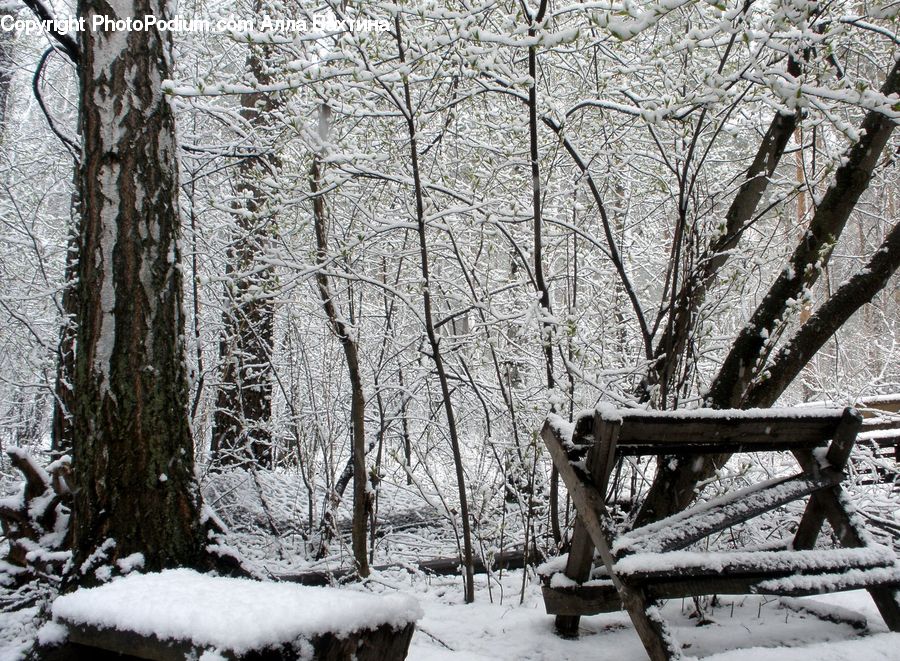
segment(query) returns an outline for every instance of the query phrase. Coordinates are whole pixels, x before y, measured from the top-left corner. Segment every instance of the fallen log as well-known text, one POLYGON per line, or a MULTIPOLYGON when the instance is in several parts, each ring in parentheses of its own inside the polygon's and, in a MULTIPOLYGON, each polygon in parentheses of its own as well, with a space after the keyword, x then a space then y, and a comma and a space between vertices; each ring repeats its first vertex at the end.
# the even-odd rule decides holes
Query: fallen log
MULTIPOLYGON (((527 564, 523 549, 519 548, 495 554, 488 567, 482 558, 474 559, 474 572, 485 573, 502 569, 520 569, 526 566, 539 564, 545 560, 543 555, 530 552, 527 564)), ((355 571, 346 567, 327 570, 280 574, 274 576, 277 580, 311 586, 323 586, 341 582, 355 577, 355 571)), ((455 575, 462 569, 459 557, 446 557, 426 560, 408 564, 396 563, 373 566, 371 570, 380 571, 395 569, 406 569, 433 575, 455 575)))

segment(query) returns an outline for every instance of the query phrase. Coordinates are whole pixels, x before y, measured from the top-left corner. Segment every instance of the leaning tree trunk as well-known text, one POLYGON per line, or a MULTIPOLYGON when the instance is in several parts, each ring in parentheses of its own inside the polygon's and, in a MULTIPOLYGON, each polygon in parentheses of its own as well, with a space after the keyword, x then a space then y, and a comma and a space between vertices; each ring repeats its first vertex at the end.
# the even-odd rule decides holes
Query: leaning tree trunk
MULTIPOLYGON (((74 463, 75 493, 73 511, 76 582, 94 582, 94 567, 137 552, 143 554, 145 570, 199 564, 203 547, 198 491, 195 484, 193 447, 188 414, 188 389, 183 333, 181 254, 179 245, 178 182, 174 115, 161 87, 171 75, 171 43, 168 33, 155 30, 107 32, 83 31, 80 69, 80 126, 84 144, 80 174, 82 219, 78 271, 82 294, 79 302, 74 413, 74 463)), ((95 0, 80 0, 77 13, 89 23, 95 14, 118 19, 167 14, 162 0, 120 0, 113 5, 95 0)))
POLYGON ((745 398, 752 406, 761 407, 771 406, 792 381, 799 375, 807 363, 858 309, 873 299, 877 293, 883 289, 900 266, 900 223, 896 223, 865 266, 838 288, 821 307, 812 314, 792 338, 775 354, 768 367, 768 377, 754 382, 747 391, 745 398))
MULTIPOLYGON (((769 368, 769 385, 763 390, 752 385, 766 365, 766 338, 772 336, 792 300, 798 300, 804 290, 812 287, 827 262, 856 203, 867 187, 879 158, 895 126, 895 121, 874 110, 866 115, 861 127, 861 138, 847 152, 830 185, 788 263, 778 276, 733 344, 710 388, 705 403, 712 408, 744 408, 772 405, 796 375, 787 380, 776 371, 794 362, 776 363, 769 368)), ((727 460, 730 454, 686 458, 680 461, 665 459, 659 462, 657 474, 634 524, 639 525, 668 516, 687 507, 695 498, 697 485, 712 476, 727 460)), ((882 90, 885 95, 894 94, 900 87, 900 61, 888 75, 882 90)), ((804 365, 815 352, 804 359, 804 365)))
MULTIPOLYGON (((253 153, 247 155, 238 167, 237 199, 233 215, 237 230, 227 252, 227 272, 230 277, 225 292, 224 330, 220 340, 219 357, 222 367, 221 380, 217 392, 212 441, 212 455, 221 464, 271 467, 274 460, 269 425, 271 415, 272 379, 271 353, 273 348, 274 314, 272 295, 276 280, 274 269, 260 264, 259 257, 269 249, 275 221, 274 203, 268 186, 262 180, 274 176, 279 165, 278 159, 266 144, 261 144, 276 127, 272 117, 280 105, 277 93, 255 92, 241 96, 241 116, 251 129, 253 153)), ((270 48, 251 45, 246 67, 261 85, 272 81, 265 60, 270 48)), ((263 5, 257 0, 254 8, 262 13, 263 5)))

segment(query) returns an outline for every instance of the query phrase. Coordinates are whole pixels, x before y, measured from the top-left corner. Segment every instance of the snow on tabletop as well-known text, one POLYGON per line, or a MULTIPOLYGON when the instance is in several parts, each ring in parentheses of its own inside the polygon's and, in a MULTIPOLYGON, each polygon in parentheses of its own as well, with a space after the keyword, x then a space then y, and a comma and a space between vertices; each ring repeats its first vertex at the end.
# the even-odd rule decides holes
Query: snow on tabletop
POLYGON ((241 653, 311 638, 329 632, 344 637, 354 632, 386 625, 398 628, 420 619, 423 613, 416 600, 407 595, 393 594, 382 596, 346 590, 208 576, 185 568, 150 574, 131 575, 96 588, 84 589, 57 598, 53 605, 53 618, 70 623, 132 631, 142 635, 155 635, 161 639, 190 640, 194 645, 241 653))
POLYGON ((536 568, 536 572, 538 575, 543 577, 552 575, 565 569, 568 557, 568 553, 565 553, 558 556, 548 559, 536 568))
POLYGON ((668 419, 699 419, 738 420, 771 419, 789 420, 804 418, 839 418, 843 413, 843 408, 792 408, 758 408, 741 410, 735 409, 713 409, 709 408, 681 409, 668 411, 650 410, 620 409, 619 413, 627 419, 663 418, 668 419))
POLYGON ((553 413, 549 413, 546 419, 547 423, 557 436, 564 442, 571 442, 575 428, 575 424, 570 422, 565 421, 562 417, 553 413))
POLYGON ((598 415, 604 420, 611 422, 622 422, 623 418, 622 417, 624 413, 628 413, 631 411, 619 409, 608 403, 601 402, 596 405, 595 410, 598 415))

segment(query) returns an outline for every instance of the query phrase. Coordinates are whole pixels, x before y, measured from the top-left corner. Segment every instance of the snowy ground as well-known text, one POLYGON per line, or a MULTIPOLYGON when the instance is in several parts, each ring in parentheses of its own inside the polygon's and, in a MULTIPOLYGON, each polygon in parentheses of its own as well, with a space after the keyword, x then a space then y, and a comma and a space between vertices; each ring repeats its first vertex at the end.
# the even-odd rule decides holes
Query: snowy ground
MULTIPOLYGON (((489 595, 485 577, 480 577, 476 604, 463 605, 460 580, 452 578, 428 578, 398 571, 376 573, 366 586, 347 588, 388 594, 400 592, 417 598, 426 615, 419 621, 408 658, 415 661, 458 661, 579 660, 612 656, 618 661, 642 661, 647 658, 626 614, 620 613, 583 618, 579 640, 564 640, 553 635, 553 618, 545 614, 538 584, 527 579, 521 604, 523 572, 513 570, 494 582, 489 595)), ((775 661, 895 661, 900 658, 900 634, 889 633, 866 592, 854 592, 814 598, 826 611, 840 613, 843 607, 864 615, 868 622, 864 631, 782 607, 778 599, 755 597, 723 597, 705 613, 714 622, 700 627, 690 616, 694 604, 689 600, 667 602, 664 612, 687 654, 713 661, 747 661, 766 658, 775 661)), ((32 621, 36 608, 0 615, 0 661, 20 660, 34 631, 32 621)))
MULTIPOLYGON (((376 572, 364 585, 349 585, 341 589, 406 594, 418 599, 425 616, 419 621, 408 658, 415 661, 501 661, 538 660, 557 661, 614 658, 618 661, 643 660, 647 658, 626 614, 620 613, 583 618, 579 640, 562 640, 553 633, 553 618, 545 614, 539 585, 533 574, 518 570, 477 576, 476 604, 463 605, 462 582, 458 577, 434 577, 399 569, 376 572)), ((721 597, 716 604, 703 606, 710 623, 697 627, 692 600, 669 601, 663 611, 687 654, 715 661, 770 659, 778 661, 900 661, 900 634, 889 633, 867 592, 853 592, 807 599, 826 606, 822 609, 833 614, 846 608, 863 614, 868 622, 862 630, 783 607, 777 598, 750 597, 721 597)), ((232 473, 217 490, 206 489, 206 497, 232 529, 231 540, 260 573, 279 574, 346 565, 349 559, 347 546, 335 541, 333 555, 322 562, 309 561, 309 541, 296 521, 303 521, 302 499, 297 495, 297 481, 287 474, 261 473, 253 479, 232 473)), ((432 500, 397 484, 383 492, 382 529, 376 544, 375 565, 455 555, 453 531, 432 500)), ((36 635, 40 608, 10 601, 15 596, 0 588, 0 661, 22 660, 36 635)), ((897 493, 881 490, 868 503, 871 509, 886 517, 896 510, 897 493)), ((502 548, 508 549, 523 537, 516 531, 516 515, 507 516, 502 548)), ((495 547, 497 540, 483 543, 495 547)))
MULTIPOLYGON (((418 598, 426 613, 414 637, 409 658, 418 661, 461 661, 566 660, 614 658, 618 661, 643 661, 647 658, 626 614, 620 613, 583 618, 579 640, 562 640, 553 633, 553 618, 545 614, 538 584, 526 585, 524 602, 519 604, 522 572, 512 572, 501 582, 506 589, 502 604, 496 587, 492 604, 483 585, 475 605, 461 605, 460 590, 446 584, 409 582, 405 588, 418 598)), ((720 598, 720 603, 705 612, 715 622, 699 627, 689 615, 693 608, 692 601, 669 601, 663 610, 686 654, 718 661, 765 659, 784 661, 838 660, 895 661, 900 658, 900 634, 889 633, 866 591, 815 598, 832 610, 842 607, 865 614, 869 625, 861 632, 846 624, 837 624, 781 607, 777 599, 752 596, 720 598)))

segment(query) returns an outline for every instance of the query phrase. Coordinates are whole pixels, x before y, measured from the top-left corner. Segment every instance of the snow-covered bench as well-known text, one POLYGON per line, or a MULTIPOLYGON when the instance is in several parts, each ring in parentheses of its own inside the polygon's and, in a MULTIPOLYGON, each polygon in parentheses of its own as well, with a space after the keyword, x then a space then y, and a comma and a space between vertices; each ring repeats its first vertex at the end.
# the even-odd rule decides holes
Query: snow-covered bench
POLYGON ((54 622, 48 635, 52 637, 53 627, 73 645, 106 650, 141 658, 164 660, 274 659, 359 660, 404 659, 421 609, 413 598, 399 594, 380 595, 344 590, 208 576, 184 568, 151 574, 133 574, 93 589, 81 589, 58 598, 53 605, 54 622))
POLYGON ((577 509, 577 519, 569 554, 545 564, 543 592, 547 613, 556 615, 557 632, 566 636, 577 634, 579 616, 626 608, 652 660, 679 658, 680 650, 655 605, 655 600, 711 594, 771 594, 794 596, 867 588, 889 627, 900 632, 900 566, 893 551, 874 542, 853 512, 840 482, 862 420, 855 409, 657 412, 614 409, 603 405, 569 423, 550 415, 541 435, 577 509), (622 456, 661 455, 678 457, 736 452, 791 451, 801 467, 800 474, 761 482, 611 539, 607 536, 613 528, 606 514, 605 495, 614 463, 622 456), (707 537, 806 496, 810 497, 793 539, 779 550, 708 552, 685 550, 707 537), (813 550, 824 521, 828 520, 843 548, 813 550), (602 564, 593 568, 595 548, 602 564))

